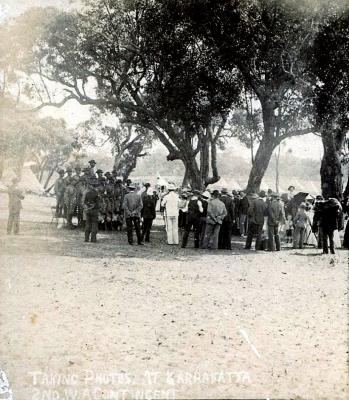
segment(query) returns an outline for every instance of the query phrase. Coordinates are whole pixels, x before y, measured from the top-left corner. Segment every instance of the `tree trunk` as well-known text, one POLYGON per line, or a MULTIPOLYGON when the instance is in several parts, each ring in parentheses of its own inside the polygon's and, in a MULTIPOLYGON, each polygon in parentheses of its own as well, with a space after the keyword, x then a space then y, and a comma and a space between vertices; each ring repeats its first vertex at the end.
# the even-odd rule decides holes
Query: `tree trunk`
POLYGON ((188 157, 184 158, 183 161, 188 178, 188 180, 193 190, 202 190, 204 187, 204 183, 201 174, 200 170, 194 157, 188 157))
POLYGON ((114 162, 113 169, 115 169, 117 172, 119 169, 120 165, 123 154, 121 151, 120 153, 116 154, 114 158, 114 162))
POLYGON ((322 193, 325 198, 333 197, 342 200, 343 196, 342 171, 342 168, 340 159, 341 143, 336 143, 335 137, 339 137, 331 131, 331 127, 324 127, 321 133, 324 152, 320 170, 321 180, 321 185, 322 193))
POLYGON ((211 142, 211 168, 212 176, 210 177, 206 176, 204 181, 205 185, 206 186, 210 184, 213 184, 219 181, 220 177, 218 172, 217 159, 217 147, 216 143, 213 139, 211 142))
POLYGON ((187 187, 188 183, 189 183, 189 179, 187 169, 185 169, 185 174, 183 178, 182 185, 182 187, 187 187))
POLYGON ((246 189, 248 194, 254 193, 258 193, 260 191, 260 187, 264 176, 267 169, 275 147, 275 144, 273 140, 268 139, 264 136, 261 141, 255 156, 254 162, 249 175, 248 184, 246 189))
POLYGON ((208 140, 203 140, 200 151, 200 168, 201 178, 203 182, 205 182, 208 176, 209 172, 209 144, 208 140))
POLYGON ((280 182, 280 155, 281 149, 280 144, 278 147, 277 154, 275 154, 275 165, 276 171, 275 169, 276 177, 276 183, 275 181, 276 192, 279 192, 280 186, 279 188, 280 182))

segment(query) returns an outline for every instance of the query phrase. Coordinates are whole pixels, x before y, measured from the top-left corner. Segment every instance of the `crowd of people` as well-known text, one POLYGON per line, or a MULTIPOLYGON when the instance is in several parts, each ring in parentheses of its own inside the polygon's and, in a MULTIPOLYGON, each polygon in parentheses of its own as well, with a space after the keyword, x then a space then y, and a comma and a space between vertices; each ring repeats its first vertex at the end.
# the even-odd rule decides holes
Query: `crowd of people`
MULTIPOLYGON (((342 204, 334 198, 326 199, 319 195, 314 198, 305 193, 295 194, 295 186, 290 186, 287 193, 281 195, 270 190, 247 195, 245 192, 232 190, 231 194, 227 188, 201 191, 188 188, 176 188, 174 184, 153 187, 148 183, 134 185, 130 179, 124 182, 122 178, 117 176, 117 171, 105 172, 96 168, 96 162, 92 159, 86 168, 77 167, 58 170, 59 176, 54 185, 56 200, 55 217, 65 219, 67 229, 84 228, 86 242, 96 242, 98 230, 119 231, 126 225, 128 244, 134 245, 134 232, 139 246, 150 241, 151 231, 158 210, 164 221, 168 245, 179 245, 183 248, 187 247, 192 234, 195 248, 232 250, 232 235, 239 235, 245 242, 245 250, 251 250, 254 239, 256 250, 281 251, 281 245, 303 249, 305 244, 312 244, 322 249, 324 254, 335 253, 335 247, 341 247, 338 232, 344 228, 344 214, 348 214, 348 204, 342 204), (78 224, 72 224, 74 216, 78 224)), ((9 189, 10 209, 7 234, 19 232, 19 216, 23 195, 17 187, 18 181, 14 180, 13 184, 9 189)), ((348 247, 348 228, 344 237, 344 247, 348 247)))

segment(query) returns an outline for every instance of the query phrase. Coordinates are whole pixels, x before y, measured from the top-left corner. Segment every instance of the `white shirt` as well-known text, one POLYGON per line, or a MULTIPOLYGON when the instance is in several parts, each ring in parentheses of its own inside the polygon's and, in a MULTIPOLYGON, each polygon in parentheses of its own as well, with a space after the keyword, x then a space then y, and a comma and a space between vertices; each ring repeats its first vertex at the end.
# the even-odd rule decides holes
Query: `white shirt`
POLYGON ((179 210, 179 196, 174 191, 170 191, 163 199, 162 201, 162 205, 166 207, 166 215, 171 217, 178 216, 179 210))

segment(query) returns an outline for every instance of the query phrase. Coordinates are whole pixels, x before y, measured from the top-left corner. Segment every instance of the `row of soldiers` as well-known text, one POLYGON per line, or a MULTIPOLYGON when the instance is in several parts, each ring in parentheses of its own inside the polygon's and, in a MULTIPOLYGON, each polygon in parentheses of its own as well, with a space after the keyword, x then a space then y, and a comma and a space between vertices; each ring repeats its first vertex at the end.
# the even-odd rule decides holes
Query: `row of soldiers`
POLYGON ((98 220, 100 228, 111 230, 113 229, 118 230, 123 221, 122 205, 123 199, 130 181, 123 182, 122 178, 117 176, 117 171, 103 173, 101 169, 95 170, 96 161, 90 159, 89 166, 82 168, 78 165, 74 169, 68 166, 65 171, 62 169, 58 171, 59 177, 55 182, 54 187, 56 198, 56 218, 66 218, 68 228, 74 228, 72 221, 75 215, 77 218, 79 227, 84 227, 86 219, 86 213, 84 209, 85 197, 92 186, 98 191, 99 197, 99 207, 98 220))

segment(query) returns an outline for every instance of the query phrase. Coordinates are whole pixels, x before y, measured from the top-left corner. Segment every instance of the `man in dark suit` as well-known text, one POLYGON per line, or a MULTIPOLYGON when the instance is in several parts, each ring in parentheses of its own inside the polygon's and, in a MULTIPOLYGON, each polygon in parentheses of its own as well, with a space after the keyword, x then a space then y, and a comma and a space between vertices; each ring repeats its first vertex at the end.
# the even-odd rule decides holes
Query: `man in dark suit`
POLYGON ((251 200, 249 209, 248 213, 249 219, 249 226, 248 233, 246 241, 245 249, 250 250, 254 236, 257 236, 255 247, 256 250, 260 249, 262 237, 262 233, 264 222, 264 218, 266 214, 266 204, 262 198, 256 194, 252 194, 250 200, 251 200))
POLYGON ((221 195, 220 199, 225 205, 227 212, 227 214, 223 220, 221 228, 219 234, 219 241, 218 248, 220 249, 231 250, 231 245, 232 227, 235 220, 235 205, 233 200, 229 194, 227 189, 223 188, 221 191, 221 195))
POLYGON ((128 187, 129 192, 125 196, 123 202, 123 210, 124 210, 127 229, 128 243, 133 246, 133 226, 135 228, 138 244, 138 245, 142 245, 142 237, 140 227, 141 211, 143 207, 141 196, 135 192, 135 186, 130 183, 128 187))
POLYGON ((142 201, 143 205, 142 212, 143 223, 142 228, 142 241, 149 242, 150 240, 150 232, 152 227, 153 221, 156 217, 156 205, 157 199, 152 193, 151 187, 149 185, 144 193, 142 193, 142 201))

